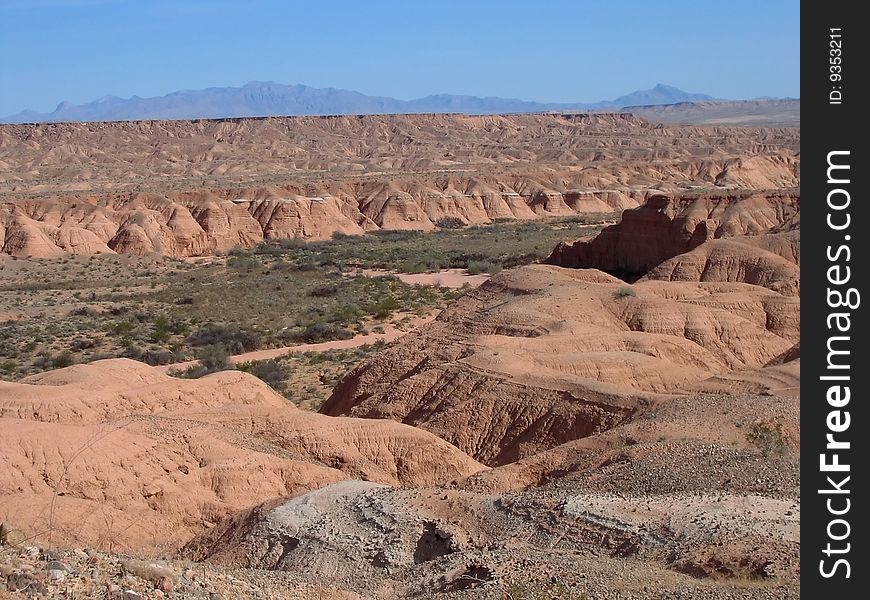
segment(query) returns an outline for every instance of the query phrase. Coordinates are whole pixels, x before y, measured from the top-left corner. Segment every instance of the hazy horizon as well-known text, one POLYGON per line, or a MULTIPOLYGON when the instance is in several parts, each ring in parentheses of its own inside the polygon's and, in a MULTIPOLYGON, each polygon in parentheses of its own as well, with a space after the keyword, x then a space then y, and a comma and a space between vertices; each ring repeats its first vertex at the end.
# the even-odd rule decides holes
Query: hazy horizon
POLYGON ((49 113, 62 101, 80 105, 108 95, 124 98, 160 96, 181 90, 241 86, 252 80, 359 91, 364 94, 408 100, 435 94, 493 96, 543 102, 595 102, 663 84, 724 99, 799 96, 799 2, 783 1, 767 3, 731 2, 727 6, 699 5, 682 0, 655 5, 631 0, 617 5, 563 0, 532 4, 517 2, 441 3, 437 6, 416 6, 391 0, 365 6, 349 2, 325 2, 296 8, 274 0, 190 2, 110 0, 0 0, 0 115, 11 115, 26 109, 49 113))

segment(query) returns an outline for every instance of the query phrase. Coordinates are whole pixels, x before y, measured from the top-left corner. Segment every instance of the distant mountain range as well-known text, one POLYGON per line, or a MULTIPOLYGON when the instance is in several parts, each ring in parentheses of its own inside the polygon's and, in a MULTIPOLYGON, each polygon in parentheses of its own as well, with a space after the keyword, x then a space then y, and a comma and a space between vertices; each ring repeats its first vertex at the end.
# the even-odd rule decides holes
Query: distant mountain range
POLYGON ((187 119, 266 116, 406 113, 442 113, 449 112, 479 114, 577 110, 598 110, 619 109, 629 106, 711 101, 715 98, 705 94, 688 93, 674 87, 660 84, 649 90, 639 90, 612 100, 592 103, 545 103, 513 99, 440 94, 406 101, 388 97, 372 96, 353 91, 330 88, 314 88, 302 85, 287 85, 271 82, 251 82, 241 87, 228 87, 176 92, 153 98, 107 96, 81 106, 62 101, 52 113, 41 113, 27 110, 0 120, 5 123, 136 120, 149 119, 187 119))

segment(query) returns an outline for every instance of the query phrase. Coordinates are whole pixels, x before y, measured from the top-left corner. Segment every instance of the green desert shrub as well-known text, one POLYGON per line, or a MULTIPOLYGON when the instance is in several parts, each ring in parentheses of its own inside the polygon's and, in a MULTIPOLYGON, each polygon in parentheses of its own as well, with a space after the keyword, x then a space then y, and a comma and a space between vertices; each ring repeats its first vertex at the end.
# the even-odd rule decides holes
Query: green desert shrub
POLYGON ((471 261, 468 263, 467 272, 471 275, 475 275, 485 273, 492 274, 496 274, 502 270, 502 266, 500 263, 491 261, 471 261))
POLYGON ((349 339, 353 337, 353 333, 342 326, 332 323, 323 323, 319 322, 310 325, 300 330, 290 331, 284 337, 290 341, 304 343, 315 343, 338 340, 349 339))
POLYGON ((330 284, 324 285, 319 285, 313 288, 309 291, 309 295, 313 297, 326 297, 335 296, 339 290, 339 286, 330 284))
POLYGON ((260 334, 249 329, 243 329, 236 325, 228 325, 209 323, 199 328, 188 336, 187 343, 193 346, 221 345, 232 354, 237 354, 257 349, 261 344, 261 338, 260 334))
POLYGON ((95 309, 89 306, 82 306, 74 309, 69 312, 70 316, 96 317, 98 313, 95 309))
POLYGON ((435 223, 436 227, 443 229, 460 229, 466 226, 463 220, 457 217, 443 217, 438 219, 435 223))
POLYGON ((249 272, 253 271, 262 266, 262 264, 259 259, 252 255, 246 254, 242 255, 238 255, 230 256, 227 261, 227 266, 235 270, 249 272))
POLYGON ((266 383, 275 390, 283 393, 286 388, 286 381, 290 376, 291 371, 288 365, 282 361, 271 359, 268 360, 252 361, 237 365, 238 369, 252 374, 266 383))
POLYGON ((768 423, 758 422, 751 425, 746 435, 747 442, 759 449, 763 455, 770 457, 784 455, 788 449, 788 441, 787 436, 784 432, 780 423, 768 423))
POLYGON ((71 352, 65 350, 56 355, 51 358, 50 364, 53 369, 62 368, 70 366, 76 362, 71 352))
POLYGON ((197 350, 198 363, 180 371, 170 371, 169 375, 190 379, 194 379, 202 377, 209 374, 233 368, 229 361, 229 355, 226 348, 219 344, 214 344, 201 347, 197 350))
POLYGON ((617 299, 621 298, 630 297, 636 297, 636 290, 629 286, 623 286, 618 289, 614 294, 617 299))

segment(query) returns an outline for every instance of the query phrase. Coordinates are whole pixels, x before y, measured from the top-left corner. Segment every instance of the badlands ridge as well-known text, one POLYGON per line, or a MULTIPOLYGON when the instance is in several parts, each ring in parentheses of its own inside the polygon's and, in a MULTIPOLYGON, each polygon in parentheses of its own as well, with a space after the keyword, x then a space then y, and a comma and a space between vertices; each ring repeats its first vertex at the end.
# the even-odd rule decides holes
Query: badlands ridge
POLYGON ((799 179, 799 136, 797 130, 656 125, 628 114, 600 115, 518 115, 502 116, 422 115, 282 118, 25 125, 0 125, 0 250, 7 255, 40 257, 105 252, 199 256, 278 239, 328 239, 335 233, 360 234, 381 229, 432 230, 444 216, 483 225, 494 220, 616 212, 642 205, 651 189, 672 193, 697 188, 766 190, 797 187, 799 179))

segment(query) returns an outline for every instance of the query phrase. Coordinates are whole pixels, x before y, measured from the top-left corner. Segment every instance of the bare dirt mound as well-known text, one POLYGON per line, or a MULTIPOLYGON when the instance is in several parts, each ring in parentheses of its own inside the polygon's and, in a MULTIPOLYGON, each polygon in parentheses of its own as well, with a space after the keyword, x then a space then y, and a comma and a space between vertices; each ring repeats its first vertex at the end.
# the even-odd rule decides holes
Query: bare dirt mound
POLYGON ((604 230, 595 240, 557 247, 549 260, 644 276, 632 286, 598 270, 534 265, 499 274, 452 305, 433 323, 346 375, 322 409, 326 414, 389 418, 430 430, 488 465, 503 465, 570 441, 596 435, 634 418, 661 396, 700 391, 721 391, 729 385, 745 393, 775 393, 792 389, 799 362, 781 364, 800 338, 799 265, 799 198, 793 193, 653 196, 645 206, 625 212, 623 222, 604 230))
MULTIPOLYGON (((767 288, 788 296, 800 296, 800 265, 756 245, 744 243, 744 236, 734 238, 711 240, 692 250, 665 261, 654 268, 645 275, 643 279, 654 280, 716 282, 742 282, 767 288)), ((800 235, 791 237, 799 244, 800 235)), ((784 252, 792 248, 790 247, 780 249, 784 252)))
POLYGON ((471 474, 483 467, 455 448, 428 433, 389 421, 334 419, 298 410, 253 376, 238 372, 224 372, 193 381, 174 380, 153 368, 124 358, 76 366, 35 376, 20 383, 0 382, 0 463, 6 466, 0 479, 0 521, 12 522, 28 536, 57 543, 151 552, 174 548, 226 515, 265 500, 315 488, 350 477, 361 477, 391 485, 440 483, 471 474))

